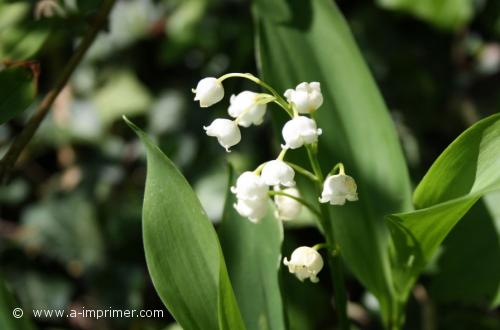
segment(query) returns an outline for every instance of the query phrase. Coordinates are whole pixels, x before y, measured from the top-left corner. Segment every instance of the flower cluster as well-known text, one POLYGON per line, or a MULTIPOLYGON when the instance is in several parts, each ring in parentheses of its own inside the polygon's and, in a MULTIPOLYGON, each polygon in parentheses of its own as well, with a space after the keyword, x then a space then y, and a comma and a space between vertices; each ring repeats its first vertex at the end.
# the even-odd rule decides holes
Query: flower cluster
MULTIPOLYGON (((199 101, 200 107, 208 107, 222 100, 225 93, 223 83, 226 78, 237 77, 246 78, 265 88, 270 93, 260 93, 245 91, 230 97, 230 103, 227 112, 232 119, 218 118, 204 128, 208 136, 216 137, 220 145, 229 153, 230 148, 241 141, 240 127, 256 126, 263 123, 268 103, 276 103, 292 117, 283 125, 282 132, 283 143, 278 158, 263 163, 253 171, 246 171, 240 175, 231 190, 238 200, 233 206, 239 214, 252 222, 257 223, 268 213, 270 195, 274 197, 275 215, 284 221, 296 219, 304 206, 319 214, 312 206, 302 199, 295 183, 295 170, 312 178, 317 183, 321 183, 322 174, 318 173, 317 166, 314 174, 294 164, 286 162, 284 158, 288 150, 306 147, 308 151, 317 149, 318 137, 323 133, 312 116, 323 103, 320 82, 302 82, 293 89, 286 90, 283 97, 278 94, 269 86, 256 77, 249 74, 231 73, 218 78, 210 77, 202 79, 193 90, 195 101, 199 101)), ((345 174, 343 165, 339 163, 329 174, 321 185, 322 191, 317 201, 334 205, 344 205, 346 201, 354 201, 358 200, 356 183, 353 178, 345 174)), ((285 258, 283 263, 302 281, 308 278, 313 282, 318 282, 317 275, 323 266, 323 260, 317 249, 303 246, 296 249, 289 260, 285 258)))

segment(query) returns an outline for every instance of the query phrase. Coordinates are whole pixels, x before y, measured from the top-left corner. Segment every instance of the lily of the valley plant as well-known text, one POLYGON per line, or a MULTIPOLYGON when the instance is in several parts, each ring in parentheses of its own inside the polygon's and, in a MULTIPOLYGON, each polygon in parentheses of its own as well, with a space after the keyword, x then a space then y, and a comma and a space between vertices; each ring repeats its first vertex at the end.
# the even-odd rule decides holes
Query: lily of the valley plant
MULTIPOLYGON (((322 132, 313 116, 324 101, 319 82, 302 82, 293 89, 286 90, 283 97, 273 88, 258 78, 250 74, 236 73, 228 73, 218 78, 210 77, 200 80, 193 92, 201 107, 208 107, 221 101, 225 94, 223 83, 226 79, 235 77, 249 79, 262 87, 267 93, 244 91, 230 97, 230 103, 228 107, 228 114, 231 118, 217 118, 209 125, 204 127, 207 135, 217 138, 218 142, 227 152, 241 141, 241 129, 263 124, 268 103, 275 103, 291 117, 283 126, 281 150, 276 158, 259 165, 252 171, 246 171, 240 175, 231 190, 238 200, 233 206, 241 216, 254 223, 258 223, 268 211, 269 198, 274 198, 275 216, 284 221, 293 221, 299 214, 302 207, 306 207, 318 217, 319 224, 323 229, 331 227, 328 209, 319 203, 341 206, 348 201, 358 201, 357 188, 354 178, 345 174, 344 164, 340 163, 335 165, 325 178, 320 168, 317 155, 318 139, 322 132), (318 206, 312 205, 303 199, 295 183, 296 172, 313 181, 316 185, 318 206), (285 160, 288 150, 306 147, 312 171, 285 160)), ((318 250, 324 248, 328 250, 329 259, 340 258, 339 247, 331 237, 326 237, 326 242, 317 244, 312 247, 300 246, 293 252, 290 259, 284 258, 283 263, 301 281, 308 279, 315 284, 319 280, 317 276, 325 264, 318 250)), ((332 267, 332 276, 337 294, 338 299, 344 298, 342 267, 332 267)), ((336 303, 345 304, 345 300, 336 303)))

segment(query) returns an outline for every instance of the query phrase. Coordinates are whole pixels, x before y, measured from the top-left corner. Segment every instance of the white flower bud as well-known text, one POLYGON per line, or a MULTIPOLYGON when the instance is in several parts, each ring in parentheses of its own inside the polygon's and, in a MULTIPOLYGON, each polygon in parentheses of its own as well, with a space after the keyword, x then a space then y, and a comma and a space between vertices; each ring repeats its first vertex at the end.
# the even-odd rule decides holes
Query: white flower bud
POLYGON ((238 125, 234 121, 227 119, 223 119, 219 118, 214 120, 208 127, 204 126, 205 131, 208 136, 216 137, 220 145, 224 147, 226 151, 230 152, 229 148, 235 145, 240 142, 241 138, 241 134, 238 125))
MULTIPOLYGON (((276 217, 282 220, 292 220, 297 218, 301 211, 302 206, 299 202, 292 198, 286 196, 280 195, 275 195, 274 200, 276 207, 276 217)), ((300 193, 296 188, 292 187, 293 188, 287 188, 280 191, 296 197, 300 197, 300 193)))
POLYGON ((318 136, 322 134, 322 130, 317 128, 316 122, 308 117, 302 116, 298 116, 288 121, 284 126, 282 130, 282 135, 286 143, 283 148, 297 149, 305 144, 311 144, 317 142, 318 136))
POLYGON ((338 174, 336 175, 332 175, 327 177, 324 183, 323 188, 322 197, 318 200, 322 203, 326 203, 328 202, 333 205, 344 205, 346 200, 351 201, 358 201, 357 186, 354 179, 350 176, 343 174, 338 174))
POLYGON ((257 223, 260 219, 264 217, 267 211, 268 205, 268 198, 261 198, 259 199, 253 199, 255 200, 247 199, 238 199, 236 204, 234 204, 234 207, 241 216, 248 218, 252 222, 257 223))
POLYGON ((200 107, 208 107, 218 102, 223 99, 224 95, 224 89, 222 83, 215 78, 211 77, 207 77, 199 81, 196 88, 191 91, 196 94, 194 100, 200 102, 200 107))
POLYGON ((273 160, 264 164, 261 174, 261 178, 264 183, 270 186, 281 185, 285 186, 290 187, 295 185, 294 177, 295 173, 293 169, 287 164, 281 160, 273 160))
POLYGON ((244 127, 248 127, 252 125, 258 125, 262 124, 266 110, 266 104, 258 104, 260 94, 249 91, 244 91, 236 95, 232 95, 230 99, 230 105, 228 109, 229 115, 234 118, 238 118, 238 124, 244 127))
POLYGON ((247 200, 254 200, 263 199, 267 198, 267 194, 269 189, 267 185, 263 182, 259 176, 253 172, 250 171, 246 171, 239 176, 236 182, 236 186, 231 187, 231 192, 235 194, 238 199, 247 200))
POLYGON ((302 114, 309 114, 315 111, 322 105, 323 101, 323 97, 321 91, 319 82, 313 82, 309 83, 303 82, 296 86, 296 89, 288 89, 284 94, 290 104, 291 103, 293 108, 302 114))
POLYGON ((284 265, 288 266, 289 272, 294 274, 301 282, 308 278, 314 283, 318 282, 317 274, 320 272, 324 265, 323 260, 319 252, 312 248, 303 246, 294 250, 289 261, 284 257, 284 265))

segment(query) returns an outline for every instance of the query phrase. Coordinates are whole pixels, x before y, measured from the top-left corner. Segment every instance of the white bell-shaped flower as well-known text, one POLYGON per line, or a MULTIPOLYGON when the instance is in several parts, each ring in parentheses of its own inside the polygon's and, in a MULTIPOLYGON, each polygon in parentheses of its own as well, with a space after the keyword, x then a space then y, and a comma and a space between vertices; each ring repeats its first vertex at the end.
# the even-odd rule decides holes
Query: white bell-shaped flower
POLYGON ((294 274, 301 282, 308 278, 314 283, 318 282, 317 274, 320 272, 324 265, 323 259, 322 258, 318 251, 310 247, 303 246, 294 250, 289 261, 284 257, 284 265, 288 266, 289 272, 294 274))
POLYGON ((199 81, 196 88, 191 91, 196 94, 194 100, 200 102, 200 107, 208 107, 218 102, 223 99, 224 95, 224 89, 222 83, 216 78, 212 77, 208 77, 199 81))
POLYGON ((327 177, 323 185, 322 197, 318 200, 322 203, 329 203, 333 205, 344 205, 346 200, 351 201, 358 201, 357 186, 354 179, 350 176, 341 173, 336 175, 331 175, 327 177))
POLYGON ((318 128, 314 120, 304 116, 298 116, 288 121, 284 126, 282 130, 282 135, 285 141, 284 148, 296 149, 306 144, 311 144, 317 142, 318 136, 322 134, 322 130, 318 128))
POLYGON ((235 145, 240 142, 241 138, 241 134, 240 130, 238 126, 234 121, 227 119, 218 118, 213 121, 209 126, 204 126, 205 131, 208 136, 216 137, 220 145, 224 147, 226 151, 230 152, 229 148, 235 145))
MULTIPOLYGON (((302 204, 293 198, 282 195, 276 195, 274 198, 276 209, 276 217, 284 221, 296 219, 300 213, 302 209, 302 204)), ((296 197, 300 197, 300 192, 294 187, 286 188, 282 190, 277 190, 296 197)))
POLYGON ((264 164, 261 174, 261 178, 264 183, 270 186, 281 185, 288 187, 294 186, 295 184, 294 178, 295 174, 293 168, 281 160, 277 159, 278 160, 272 160, 264 164))
POLYGON ((231 192, 234 193, 239 200, 256 200, 263 199, 267 198, 267 194, 269 190, 268 186, 264 183, 258 175, 250 171, 246 171, 239 176, 236 182, 236 186, 231 187, 231 192))
POLYGON ((232 95, 230 99, 230 105, 228 109, 229 115, 234 118, 238 118, 237 122, 240 126, 247 127, 254 125, 258 125, 262 124, 266 110, 266 104, 262 104, 258 102, 260 94, 249 91, 244 91, 236 95, 232 95))
POLYGON ((284 94, 290 104, 291 103, 293 108, 302 114, 309 114, 315 111, 322 105, 323 101, 323 97, 321 92, 320 83, 316 82, 306 83, 308 82, 302 82, 293 89, 288 89, 284 94))
POLYGON ((258 199, 238 199, 236 204, 234 204, 234 207, 241 216, 248 218, 252 222, 256 223, 265 216, 268 206, 268 198, 260 198, 258 199))

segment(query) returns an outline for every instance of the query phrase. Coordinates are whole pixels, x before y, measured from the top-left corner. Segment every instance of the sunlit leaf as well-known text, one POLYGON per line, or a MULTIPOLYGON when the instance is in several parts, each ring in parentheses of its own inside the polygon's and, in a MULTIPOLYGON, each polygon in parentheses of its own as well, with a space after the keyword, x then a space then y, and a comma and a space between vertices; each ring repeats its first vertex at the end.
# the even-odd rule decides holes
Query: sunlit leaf
POLYGON ((143 236, 147 265, 154 285, 161 299, 179 324, 186 329, 245 329, 229 280, 222 251, 215 231, 194 192, 186 180, 174 165, 142 131, 125 118, 127 123, 137 134, 145 145, 147 152, 147 174, 143 210, 143 236))
MULTIPOLYGON (((443 240, 455 225, 461 219, 480 197, 487 193, 500 189, 500 122, 500 113, 480 121, 460 135, 438 158, 427 173, 417 188, 414 195, 415 204, 421 209, 411 212, 398 214, 387 217, 394 240, 394 247, 393 251, 395 258, 394 266, 396 287, 400 296, 405 297, 408 293, 413 283, 425 264, 430 260, 443 240)), ((467 244, 475 244, 471 241, 467 244)), ((466 264, 468 260, 462 260, 466 264)))

